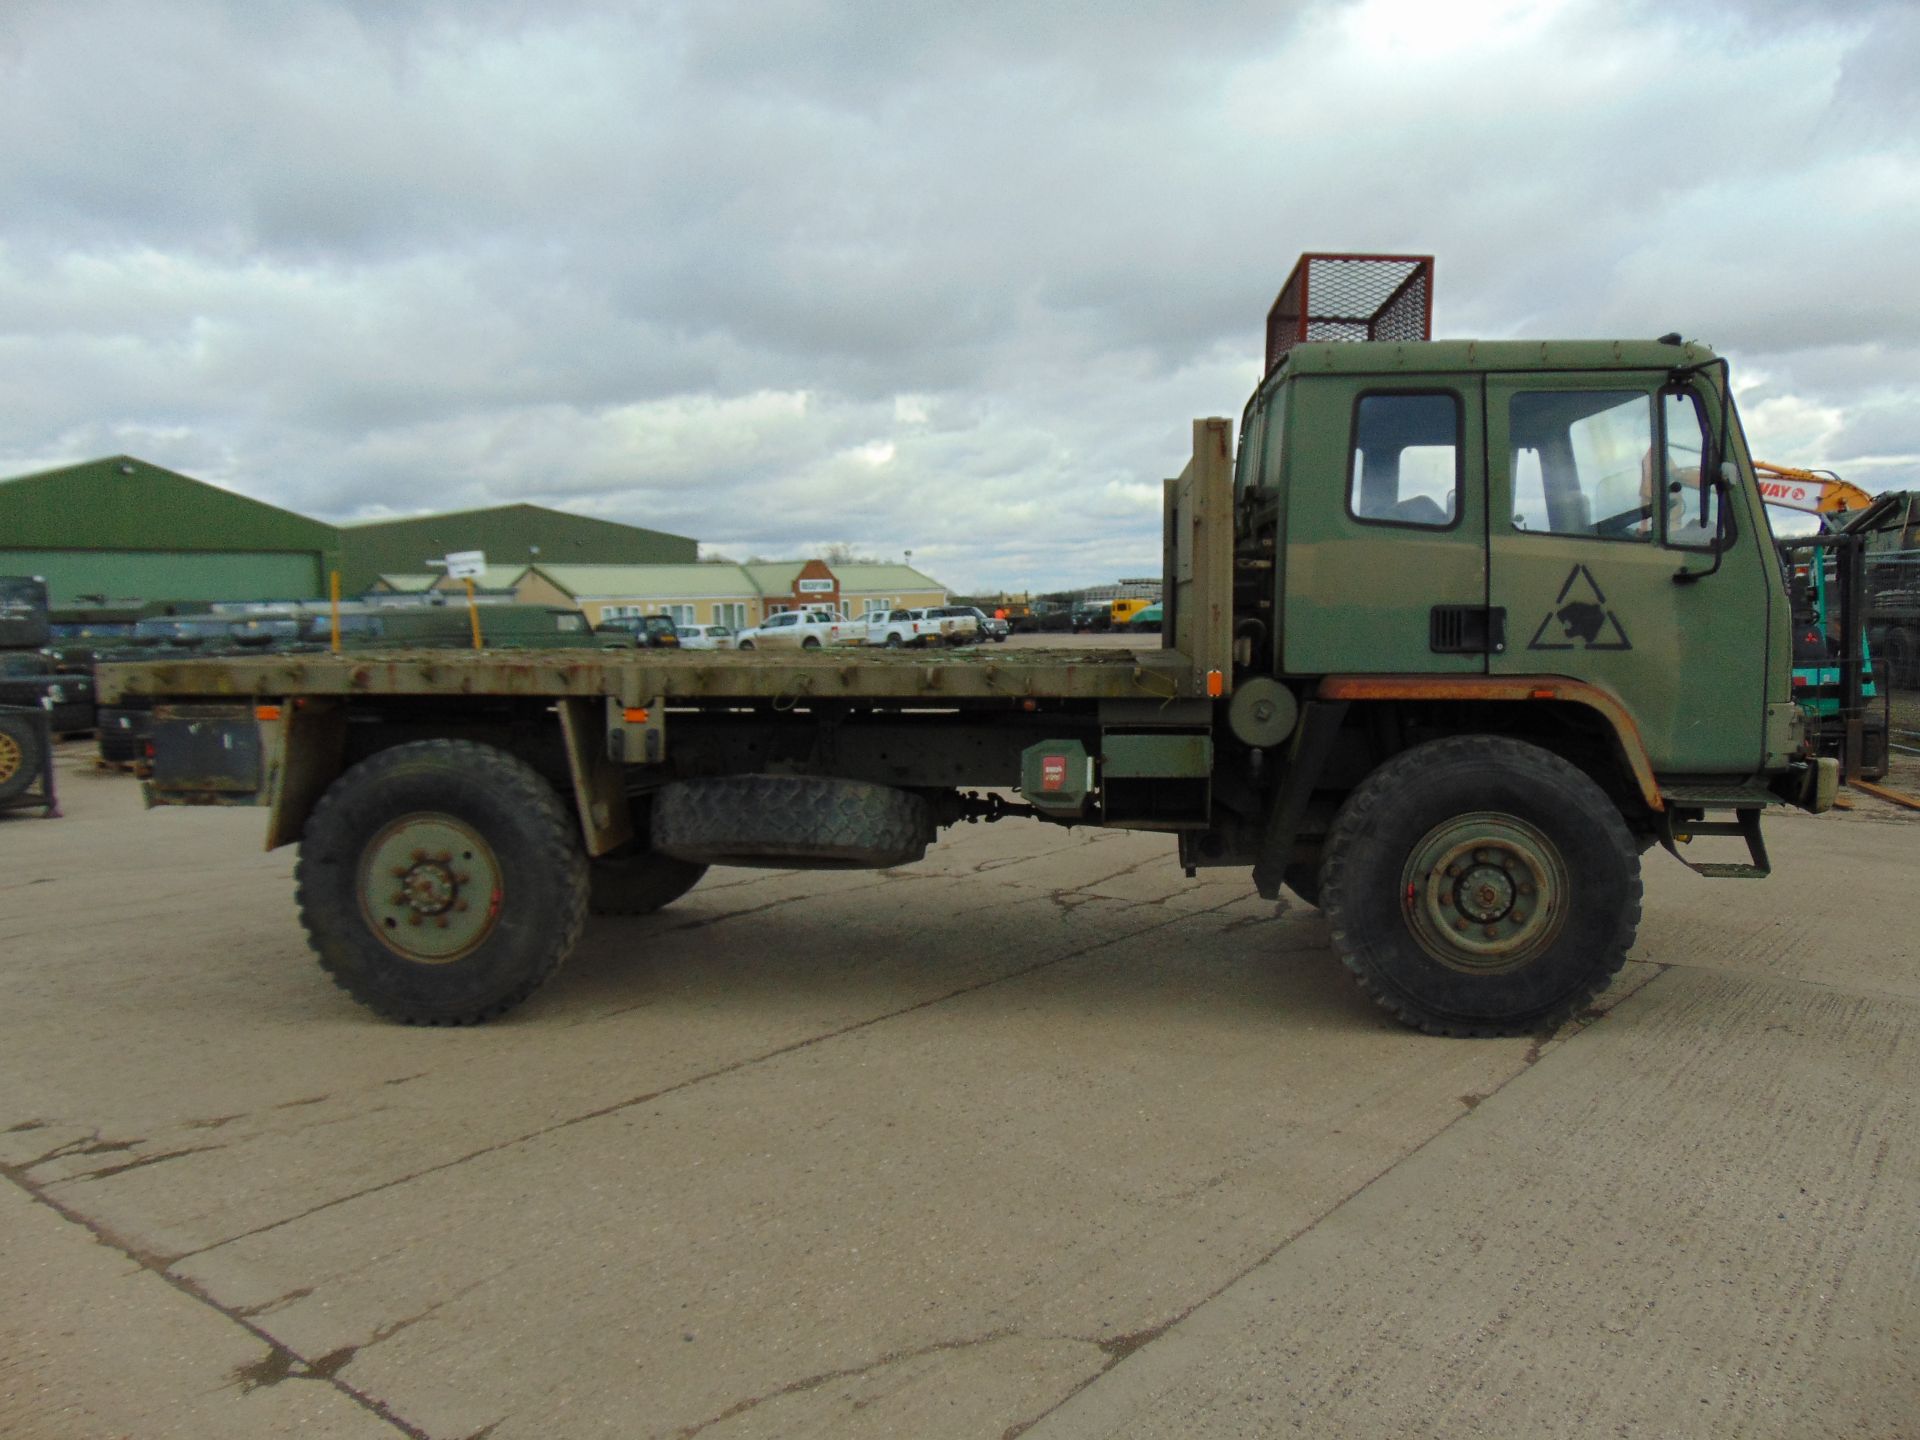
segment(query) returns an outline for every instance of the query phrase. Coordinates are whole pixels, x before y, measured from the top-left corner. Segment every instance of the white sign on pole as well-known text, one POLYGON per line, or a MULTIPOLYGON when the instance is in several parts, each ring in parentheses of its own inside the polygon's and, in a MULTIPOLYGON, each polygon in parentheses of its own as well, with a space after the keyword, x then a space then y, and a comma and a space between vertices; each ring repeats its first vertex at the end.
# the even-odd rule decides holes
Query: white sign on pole
POLYGON ((487 567, 485 553, 481 551, 468 551, 466 552, 451 552, 444 558, 450 579, 472 579, 480 577, 487 567))

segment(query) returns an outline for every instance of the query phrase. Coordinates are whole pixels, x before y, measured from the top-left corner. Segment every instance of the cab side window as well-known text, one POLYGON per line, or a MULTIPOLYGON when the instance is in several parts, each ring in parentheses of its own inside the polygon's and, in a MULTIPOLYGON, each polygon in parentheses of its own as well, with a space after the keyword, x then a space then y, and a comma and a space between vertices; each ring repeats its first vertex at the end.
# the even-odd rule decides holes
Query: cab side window
POLYGON ((1452 525, 1458 516, 1462 450, 1462 405, 1455 394, 1430 392, 1362 395, 1356 406, 1349 474, 1349 512, 1357 519, 1368 522, 1442 528, 1452 525))
POLYGON ((1652 496, 1656 487, 1651 398, 1643 391, 1539 391, 1514 394, 1509 408, 1515 529, 1523 532, 1640 541, 1652 540, 1658 532, 1652 496))

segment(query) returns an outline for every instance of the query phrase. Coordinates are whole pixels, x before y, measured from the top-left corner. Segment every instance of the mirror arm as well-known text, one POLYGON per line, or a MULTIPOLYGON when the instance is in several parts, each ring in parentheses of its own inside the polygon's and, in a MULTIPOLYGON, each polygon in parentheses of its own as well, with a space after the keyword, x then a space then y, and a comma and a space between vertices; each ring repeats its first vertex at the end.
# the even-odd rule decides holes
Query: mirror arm
POLYGON ((1707 570, 1695 572, 1682 567, 1671 576, 1675 584, 1692 583, 1717 573, 1727 550, 1738 540, 1737 523, 1732 512, 1732 486, 1726 471, 1731 468, 1731 462, 1723 462, 1718 473, 1712 479, 1711 486, 1719 501, 1713 549, 1713 561, 1707 570))

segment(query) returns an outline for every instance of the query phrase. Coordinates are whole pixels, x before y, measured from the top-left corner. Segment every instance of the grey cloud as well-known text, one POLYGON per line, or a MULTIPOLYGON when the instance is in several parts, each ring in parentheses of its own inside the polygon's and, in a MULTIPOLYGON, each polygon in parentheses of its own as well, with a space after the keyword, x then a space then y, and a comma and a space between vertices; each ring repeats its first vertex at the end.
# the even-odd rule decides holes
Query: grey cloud
POLYGON ((1438 254, 1442 334, 1698 334, 1767 378, 1751 398, 1782 420, 1837 408, 1825 441, 1885 473, 1920 444, 1920 371, 1907 262, 1920 230, 1912 99, 1897 60, 1914 47, 1911 7, 1778 4, 1518 6, 1474 34, 1474 13, 1343 4, 1140 7, 758 3, 243 3, 15 0, 0 23, 0 332, 0 472, 122 447, 284 503, 337 517, 531 498, 693 534, 734 552, 782 553, 822 537, 940 561, 953 584, 1090 581, 1156 563, 1158 522, 1140 498, 1182 462, 1192 415, 1237 414, 1255 377, 1264 310, 1300 248, 1428 250, 1438 254), (789 414, 762 397, 807 397, 789 414))

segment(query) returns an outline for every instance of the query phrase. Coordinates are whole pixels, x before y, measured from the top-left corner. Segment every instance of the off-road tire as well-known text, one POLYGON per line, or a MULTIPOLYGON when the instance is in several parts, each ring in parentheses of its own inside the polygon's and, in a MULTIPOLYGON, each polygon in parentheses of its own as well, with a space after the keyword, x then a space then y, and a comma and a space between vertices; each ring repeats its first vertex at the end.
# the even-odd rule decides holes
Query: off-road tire
POLYGON ((323 969, 354 999, 385 1017, 414 1025, 461 1025, 485 1022, 514 1008, 552 975, 574 947, 586 918, 588 867, 575 821, 547 781, 523 761, 495 747, 466 741, 431 740, 395 746, 354 765, 328 788, 306 825, 296 872, 300 917, 323 969), (381 926, 403 944, 410 935, 388 912, 391 891, 408 883, 368 869, 378 847, 421 823, 462 827, 481 841, 481 858, 452 856, 450 870, 469 877, 490 867, 498 878, 462 897, 485 907, 485 928, 470 949, 452 958, 423 961, 381 938, 381 926))
POLYGON ((11 799, 29 790, 43 771, 47 760, 39 727, 27 719, 17 715, 0 714, 0 800, 11 799))
POLYGON ((884 868, 920 860, 936 832, 929 807, 922 797, 887 786, 858 781, 808 776, 743 775, 675 783, 664 788, 654 798, 651 831, 655 850, 690 863, 802 869, 884 868))
POLYGON ((1346 799, 1329 833, 1319 880, 1333 947, 1370 997, 1401 1021, 1434 1035, 1481 1036, 1537 1032, 1557 1025, 1607 985, 1623 964, 1638 927, 1642 892, 1636 842, 1606 792, 1569 762, 1536 746, 1504 737, 1461 735, 1416 746, 1381 765, 1346 799), (1460 853, 1461 878, 1450 870, 1424 868, 1429 857, 1460 853))
POLYGON ((639 845, 629 845, 590 861, 589 906, 591 914, 605 916, 636 916, 654 913, 690 891, 706 873, 708 866, 675 859, 639 845))
POLYGON ((884 647, 888 649, 898 649, 902 648, 902 639, 898 633, 893 633, 886 636, 884 643, 884 647))

